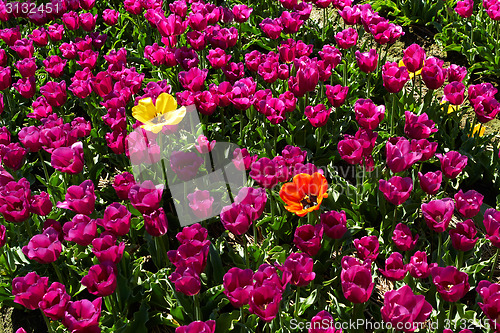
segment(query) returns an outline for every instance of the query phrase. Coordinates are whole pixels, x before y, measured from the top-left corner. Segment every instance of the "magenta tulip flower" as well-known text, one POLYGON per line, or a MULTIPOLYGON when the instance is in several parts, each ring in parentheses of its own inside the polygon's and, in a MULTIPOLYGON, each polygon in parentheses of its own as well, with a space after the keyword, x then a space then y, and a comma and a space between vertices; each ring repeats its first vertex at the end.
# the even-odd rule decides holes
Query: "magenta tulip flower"
POLYGON ((345 256, 342 260, 341 283, 343 293, 347 300, 353 303, 364 303, 368 301, 375 286, 372 279, 372 274, 370 269, 360 264, 356 261, 347 261, 345 256))
POLYGON ((347 231, 347 226, 346 228, 347 220, 346 214, 343 210, 339 212, 337 211, 329 211, 321 214, 320 219, 321 223, 323 226, 324 234, 329 237, 333 239, 338 239, 342 238, 347 231))
POLYGON ((205 322, 200 321, 196 321, 192 322, 189 325, 177 327, 175 331, 175 333, 195 333, 199 332, 206 333, 215 333, 216 322, 213 320, 209 320, 205 322))
POLYGON ((484 214, 484 218, 483 222, 486 232, 486 238, 491 242, 494 247, 500 248, 500 212, 492 208, 487 208, 484 214))
POLYGON ((462 155, 456 151, 450 151, 444 154, 436 154, 441 163, 441 169, 444 175, 448 178, 453 179, 457 177, 463 170, 467 164, 468 160, 468 156, 462 155))
POLYGON ((421 73, 422 79, 427 87, 434 90, 440 88, 444 83, 447 75, 447 71, 443 67, 444 61, 440 59, 434 57, 430 57, 426 59, 421 73))
POLYGON ((412 139, 427 139, 433 133, 437 132, 439 130, 435 126, 434 122, 428 118, 428 114, 424 113, 418 116, 413 113, 409 111, 405 111, 405 125, 404 132, 405 130, 405 135, 412 139))
POLYGON ((320 127, 325 126, 328 120, 331 113, 332 109, 326 109, 326 106, 323 104, 319 104, 315 106, 306 106, 305 111, 305 115, 313 127, 320 127))
POLYGON ((402 223, 398 223, 395 228, 393 232, 392 239, 396 246, 400 251, 410 251, 414 249, 419 238, 419 233, 413 236, 411 230, 407 225, 402 223))
POLYGON ((73 185, 69 187, 65 196, 65 202, 57 202, 57 207, 71 210, 78 214, 82 214, 89 215, 94 211, 96 198, 94 191, 94 183, 90 180, 86 180, 79 185, 73 185))
POLYGON ((85 246, 89 245, 97 236, 97 225, 95 220, 85 215, 81 214, 76 214, 71 221, 64 223, 63 227, 64 237, 65 241, 71 241, 77 243, 78 245, 85 246))
POLYGON ((387 165, 390 170, 395 173, 401 172, 406 170, 412 166, 415 163, 421 159, 422 155, 421 153, 415 152, 411 149, 411 144, 407 139, 401 138, 394 138, 393 140, 389 139, 386 144, 386 155, 387 165))
POLYGON ((77 142, 69 147, 61 147, 54 149, 51 155, 51 165, 57 170, 70 174, 77 174, 83 171, 84 163, 85 163, 84 158, 83 146, 82 142, 77 142))
POLYGON ((474 248, 475 245, 478 240, 476 236, 477 230, 473 220, 469 219, 461 223, 457 223, 456 228, 449 231, 450 237, 452 242, 452 246, 457 250, 462 251, 468 251, 474 248))
POLYGON ((354 108, 356 120, 360 126, 364 128, 369 130, 373 130, 377 128, 380 123, 384 118, 385 114, 385 106, 383 105, 378 106, 373 103, 371 99, 358 99, 355 104, 354 108))
POLYGON ((306 286, 312 281, 313 281, 316 275, 313 270, 313 259, 308 255, 304 253, 291 253, 286 259, 284 264, 278 267, 283 273, 283 278, 290 283, 295 286, 300 287, 306 286))
POLYGON ((416 44, 412 44, 404 50, 403 62, 405 66, 409 72, 414 73, 422 69, 425 59, 426 55, 424 49, 420 45, 416 44))
POLYGON ((433 267, 431 271, 433 282, 436 287, 438 292, 445 301, 452 302, 456 302, 460 300, 469 291, 470 287, 468 280, 469 277, 468 274, 460 271, 454 266, 448 266, 446 267, 433 267))
POLYGON ((365 236, 360 239, 355 239, 353 242, 356 249, 358 257, 362 260, 368 260, 374 261, 377 257, 379 253, 379 248, 380 244, 376 236, 365 236))
POLYGON ((90 268, 86 276, 82 277, 81 284, 87 288, 88 292, 94 295, 103 297, 110 295, 115 291, 117 284, 117 268, 115 264, 110 262, 106 262, 90 267, 90 268))
POLYGON ((400 205, 406 201, 409 197, 413 188, 412 178, 407 177, 403 178, 398 176, 394 176, 387 181, 383 179, 379 179, 379 190, 383 193, 386 200, 396 206, 400 205))
POLYGON ((249 303, 250 295, 253 288, 253 271, 250 269, 241 269, 236 267, 232 267, 224 276, 223 279, 224 293, 228 298, 233 306, 239 308, 249 303))
POLYGON ((51 263, 56 261, 60 255, 62 251, 62 245, 59 239, 59 232, 53 228, 49 227, 40 234, 33 236, 27 245, 22 248, 22 253, 26 256, 31 260, 34 260, 40 263, 44 264, 51 263))
POLYGON ((415 295, 412 290, 408 285, 406 285, 396 290, 391 290, 384 293, 384 305, 381 309, 382 318, 385 322, 389 323, 398 330, 403 330, 406 332, 412 332, 424 326, 423 325, 428 319, 433 309, 430 303, 425 300, 425 296, 421 295, 415 295))
POLYGON ((478 192, 474 190, 470 190, 464 193, 460 188, 459 192, 454 195, 457 210, 466 218, 471 218, 477 215, 480 211, 481 206, 483 202, 484 196, 478 192))
POLYGON ((439 190, 441 186, 442 180, 442 175, 441 171, 437 171, 435 172, 428 172, 424 174, 423 175, 420 171, 418 174, 420 185, 423 191, 430 195, 435 195, 439 190))
POLYGON ((358 49, 355 53, 356 59, 358 66, 362 72, 369 73, 376 71, 379 56, 376 51, 375 49, 371 49, 367 52, 365 52, 361 53, 358 49))
POLYGON ((64 318, 64 315, 67 305, 71 298, 69 294, 66 291, 65 285, 59 282, 53 282, 47 290, 47 291, 38 304, 40 308, 46 316, 53 320, 60 320, 64 318))
POLYGON ((410 258, 410 262, 408 264, 408 269, 411 276, 415 278, 424 279, 428 277, 431 273, 432 268, 438 265, 435 263, 428 264, 427 259, 427 253, 420 251, 416 251, 414 255, 410 258))
POLYGON ((323 234, 323 228, 322 224, 318 224, 314 226, 309 224, 305 224, 296 228, 294 235, 294 244, 302 251, 306 253, 311 256, 315 256, 319 251, 321 247, 321 242, 323 234))
POLYGON ((385 260, 385 269, 379 269, 380 273, 384 276, 391 281, 401 281, 406 275, 408 271, 407 265, 403 263, 403 256, 398 252, 394 252, 385 260))
POLYGON ((447 229, 453 215, 454 208, 455 208, 453 199, 449 198, 445 198, 443 199, 433 200, 427 203, 423 203, 421 206, 422 212, 427 224, 430 229, 438 233, 443 232, 447 229))
POLYGON ((249 309, 250 313, 257 315, 260 319, 266 322, 271 322, 275 318, 278 313, 282 296, 281 290, 280 290, 275 286, 271 284, 263 284, 263 285, 256 287, 252 290, 249 302, 249 309))
POLYGON ((95 332, 100 330, 99 325, 99 319, 101 315, 102 297, 98 297, 92 302, 86 299, 75 301, 70 301, 67 306, 62 323, 71 332, 95 332))
POLYGON ((405 66, 399 67, 397 63, 393 62, 388 62, 383 66, 382 71, 383 85, 389 93, 399 93, 409 79, 408 71, 405 66))
POLYGON ((48 284, 48 277, 41 277, 35 272, 28 272, 25 276, 19 277, 15 277, 12 281, 12 294, 14 297, 14 302, 22 305, 28 309, 33 310, 38 309, 40 300, 41 301, 47 290, 48 284))

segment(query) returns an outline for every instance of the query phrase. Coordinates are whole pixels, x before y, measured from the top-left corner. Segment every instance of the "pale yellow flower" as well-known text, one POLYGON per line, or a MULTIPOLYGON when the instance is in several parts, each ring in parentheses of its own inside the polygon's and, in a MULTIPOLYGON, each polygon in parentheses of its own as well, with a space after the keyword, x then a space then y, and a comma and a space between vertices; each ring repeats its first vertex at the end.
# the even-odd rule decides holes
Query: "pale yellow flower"
POLYGON ((186 108, 184 107, 177 109, 177 103, 175 99, 171 94, 163 93, 158 96, 155 105, 150 97, 139 100, 138 105, 132 108, 132 116, 136 119, 144 124, 141 127, 154 133, 160 132, 165 125, 175 125, 181 122, 186 114, 186 108))

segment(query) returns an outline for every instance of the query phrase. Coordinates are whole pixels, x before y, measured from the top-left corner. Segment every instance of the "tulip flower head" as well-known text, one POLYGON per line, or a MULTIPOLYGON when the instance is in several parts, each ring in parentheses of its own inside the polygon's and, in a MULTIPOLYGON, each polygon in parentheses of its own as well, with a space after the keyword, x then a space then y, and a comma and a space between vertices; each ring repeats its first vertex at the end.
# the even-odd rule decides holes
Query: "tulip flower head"
POLYGON ((132 113, 133 117, 143 123, 141 127, 154 133, 160 132, 165 125, 176 125, 182 121, 186 113, 185 107, 177 108, 177 103, 174 97, 163 92, 157 99, 155 105, 150 97, 140 100, 138 105, 132 109, 132 113))
POLYGON ((290 183, 285 183, 280 190, 280 198, 288 205, 284 208, 299 216, 303 216, 314 210, 318 210, 321 204, 322 200, 328 196, 327 191, 328 184, 325 177, 320 173, 314 173, 313 175, 303 174, 299 174, 293 177, 293 181, 290 183))

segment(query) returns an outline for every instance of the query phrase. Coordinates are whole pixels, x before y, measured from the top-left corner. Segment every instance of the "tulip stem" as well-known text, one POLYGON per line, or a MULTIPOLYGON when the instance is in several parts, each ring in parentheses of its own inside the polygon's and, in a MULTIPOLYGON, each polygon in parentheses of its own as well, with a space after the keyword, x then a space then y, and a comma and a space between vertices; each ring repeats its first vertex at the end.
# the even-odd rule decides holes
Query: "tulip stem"
POLYGON ((499 251, 500 253, 500 248, 498 248, 495 254, 493 264, 491 268, 490 274, 488 280, 491 281, 493 277, 496 267, 498 259, 499 251))
POLYGON ((452 322, 452 314, 455 302, 454 304, 454 302, 450 302, 450 304, 448 316, 449 322, 452 322))
POLYGON ((246 268, 250 268, 249 260, 248 247, 246 236, 245 234, 242 235, 243 239, 243 244, 242 244, 244 252, 244 257, 246 268))
POLYGON ((200 321, 201 319, 201 310, 200 306, 199 293, 195 295, 193 295, 195 310, 195 319, 196 321, 200 321))
POLYGON ((366 98, 369 99, 370 93, 370 81, 371 75, 369 72, 367 75, 367 85, 366 98))
POLYGON ((240 310, 240 322, 243 323, 244 321, 244 313, 242 305, 239 310, 240 310))
POLYGON ((294 310, 294 314, 297 318, 299 316, 298 312, 299 308, 300 294, 300 287, 297 287, 296 295, 295 300, 294 310))
POLYGON ((52 327, 49 320, 45 314, 44 314, 42 310, 40 310, 42 313, 42 317, 43 317, 47 327, 49 333, 53 333, 55 331, 52 328, 52 327))
POLYGON ((60 283, 64 283, 66 281, 63 278, 61 273, 57 265, 53 262, 51 263, 55 271, 60 283))

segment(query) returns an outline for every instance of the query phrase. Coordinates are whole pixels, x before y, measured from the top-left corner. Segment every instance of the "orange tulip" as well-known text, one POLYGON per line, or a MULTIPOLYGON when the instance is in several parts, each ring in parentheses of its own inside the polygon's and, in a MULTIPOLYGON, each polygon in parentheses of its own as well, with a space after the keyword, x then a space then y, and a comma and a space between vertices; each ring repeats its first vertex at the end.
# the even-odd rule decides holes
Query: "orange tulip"
POLYGON ((303 216, 314 210, 318 210, 323 198, 327 198, 328 194, 326 193, 328 186, 326 179, 322 174, 317 172, 312 175, 302 173, 294 176, 292 182, 283 184, 283 185, 280 191, 280 197, 287 205, 285 209, 300 216, 303 216))

